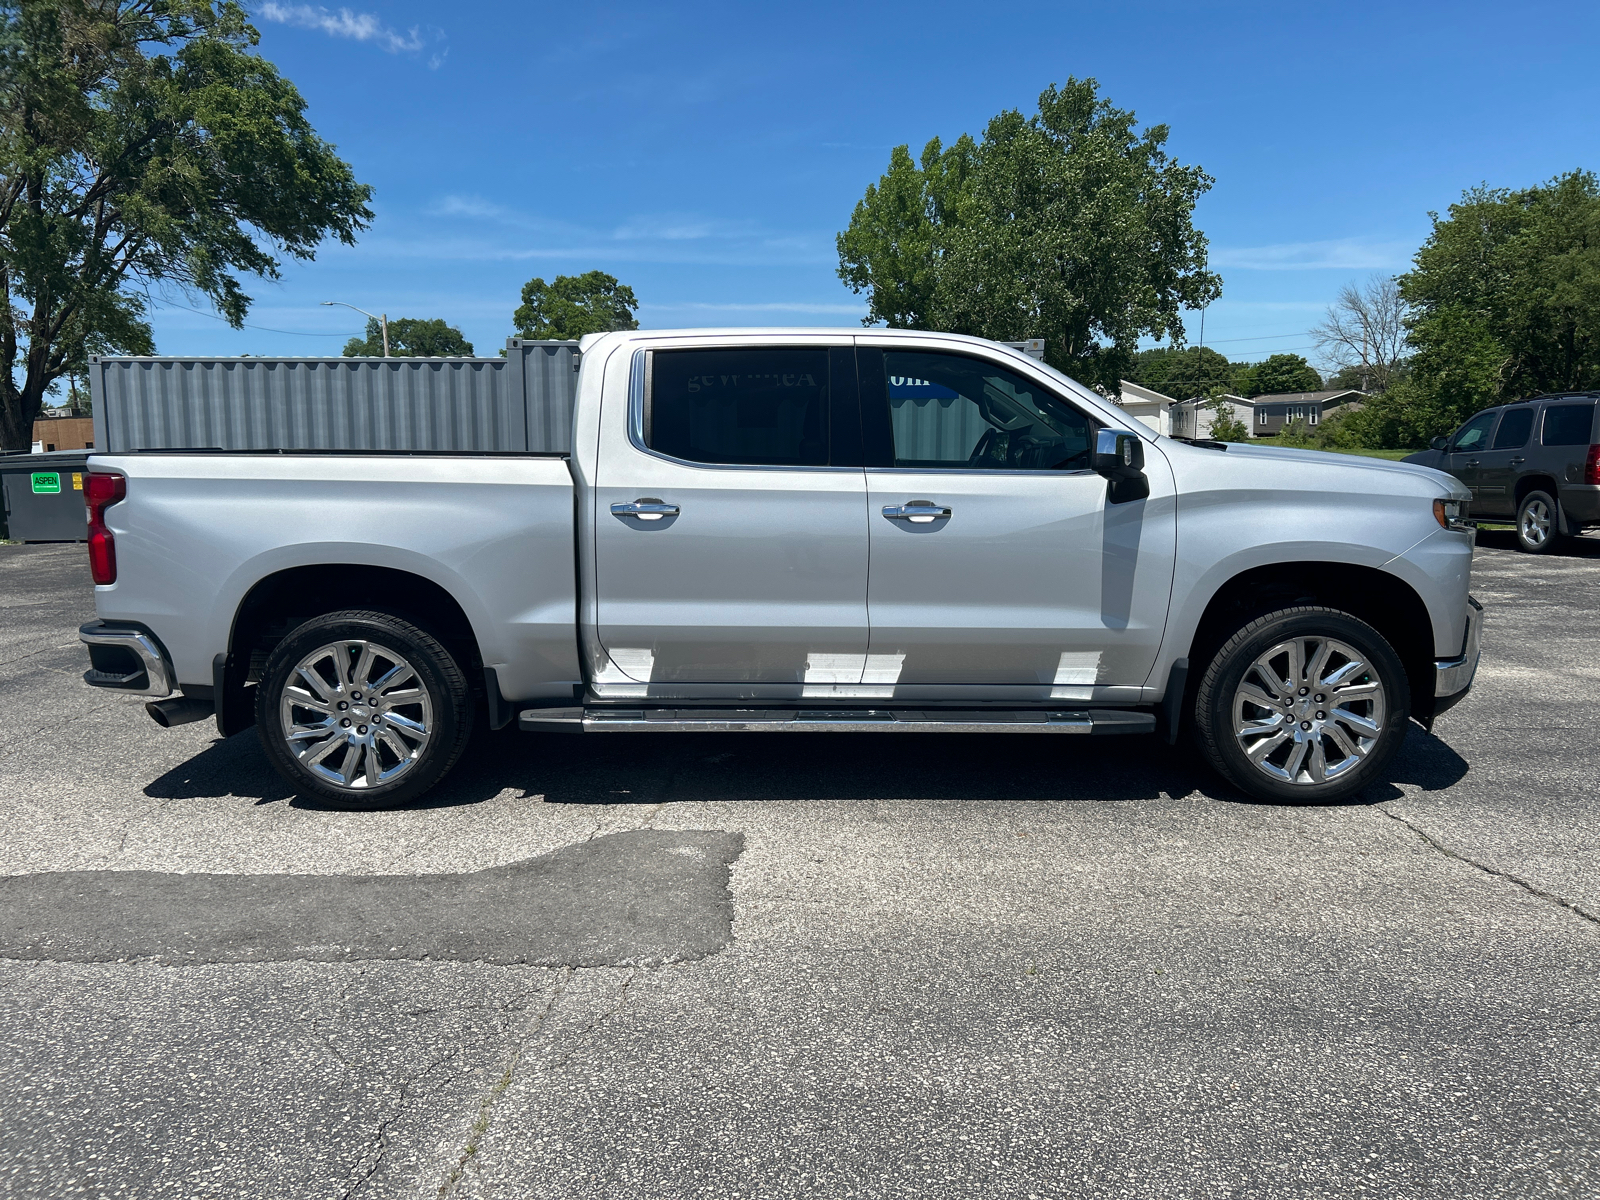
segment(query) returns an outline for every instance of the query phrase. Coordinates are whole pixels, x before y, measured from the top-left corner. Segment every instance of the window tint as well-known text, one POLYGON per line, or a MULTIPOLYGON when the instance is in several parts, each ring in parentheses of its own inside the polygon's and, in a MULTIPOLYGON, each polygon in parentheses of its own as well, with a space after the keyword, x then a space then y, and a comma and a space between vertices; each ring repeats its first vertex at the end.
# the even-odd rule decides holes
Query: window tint
POLYGON ((693 462, 734 465, 827 466, 829 357, 827 348, 791 348, 680 350, 655 352, 644 418, 644 440, 650 450, 693 462))
POLYGON ((1046 389, 996 365, 957 354, 889 351, 884 354, 895 466, 1003 470, 1077 470, 1089 467, 1090 420, 1046 389))
POLYGON ((1543 429, 1542 441, 1545 446, 1590 445, 1595 405, 1591 404, 1552 405, 1546 408, 1543 429))
POLYGON ((1491 448, 1496 450, 1520 448, 1526 443, 1532 428, 1534 413, 1530 407, 1521 407, 1507 410, 1495 434, 1491 448))
POLYGON ((1490 430, 1499 414, 1499 410, 1489 410, 1473 417, 1458 430, 1453 440, 1453 448, 1458 451, 1481 450, 1485 448, 1490 430))

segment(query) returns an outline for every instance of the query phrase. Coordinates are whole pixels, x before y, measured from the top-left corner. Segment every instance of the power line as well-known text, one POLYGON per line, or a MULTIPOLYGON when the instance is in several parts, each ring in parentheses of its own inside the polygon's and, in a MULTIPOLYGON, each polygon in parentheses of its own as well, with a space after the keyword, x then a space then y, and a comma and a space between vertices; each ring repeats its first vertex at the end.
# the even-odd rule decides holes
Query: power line
MULTIPOLYGON (((347 334, 337 333, 317 333, 302 331, 292 331, 260 326, 248 323, 242 323, 242 328, 247 328, 295 336, 330 337, 347 337, 347 334)), ((155 305, 187 311, 226 322, 227 318, 214 313, 166 301, 154 300, 155 305)))

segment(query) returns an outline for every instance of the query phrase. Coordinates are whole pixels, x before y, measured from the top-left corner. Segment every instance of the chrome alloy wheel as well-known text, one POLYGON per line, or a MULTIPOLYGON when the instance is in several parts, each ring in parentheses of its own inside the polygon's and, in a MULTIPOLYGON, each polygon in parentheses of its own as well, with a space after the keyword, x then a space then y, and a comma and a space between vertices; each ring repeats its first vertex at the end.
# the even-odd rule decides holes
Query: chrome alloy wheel
POLYGON ((1523 509, 1520 517, 1519 530, 1524 544, 1534 547, 1543 546, 1549 539, 1553 525, 1553 515, 1548 504, 1542 498, 1536 497, 1528 502, 1523 509))
POLYGON ((1361 653, 1348 644, 1330 637, 1297 637, 1274 645, 1255 659, 1236 688, 1232 705, 1234 735, 1251 764, 1274 779, 1292 784, 1315 785, 1333 780, 1356 768, 1377 743, 1384 729, 1386 703, 1383 681, 1361 653))
POLYGON ((303 657, 289 676, 280 699, 280 725, 290 753, 300 765, 336 788, 357 792, 399 779, 419 761, 434 732, 432 704, 413 666, 397 652, 364 639, 325 644, 303 657))

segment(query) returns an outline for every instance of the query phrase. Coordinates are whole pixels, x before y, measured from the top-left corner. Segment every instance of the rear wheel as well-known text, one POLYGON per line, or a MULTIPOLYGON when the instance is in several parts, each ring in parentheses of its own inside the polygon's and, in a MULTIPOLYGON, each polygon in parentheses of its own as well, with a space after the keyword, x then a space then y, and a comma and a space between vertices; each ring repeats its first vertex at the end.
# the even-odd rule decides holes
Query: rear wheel
POLYGON ((1546 553, 1554 548, 1561 534, 1557 501, 1546 492, 1536 490, 1528 493, 1519 504, 1516 519, 1517 540, 1520 548, 1528 553, 1546 553))
POLYGON ((1200 684, 1196 705, 1196 728, 1203 749, 1212 765, 1234 784, 1257 798, 1294 803, 1327 803, 1352 794, 1381 779, 1404 738, 1409 714, 1409 687, 1403 665, 1388 642, 1372 627, 1346 613, 1321 607, 1298 607, 1267 614, 1242 627, 1219 648, 1200 684))
POLYGON ((449 652, 424 630, 390 613, 351 610, 324 615, 299 625, 271 653, 257 695, 257 725, 269 759, 294 786, 340 808, 373 809, 405 804, 432 788, 456 762, 470 733, 470 699, 464 675, 449 652))

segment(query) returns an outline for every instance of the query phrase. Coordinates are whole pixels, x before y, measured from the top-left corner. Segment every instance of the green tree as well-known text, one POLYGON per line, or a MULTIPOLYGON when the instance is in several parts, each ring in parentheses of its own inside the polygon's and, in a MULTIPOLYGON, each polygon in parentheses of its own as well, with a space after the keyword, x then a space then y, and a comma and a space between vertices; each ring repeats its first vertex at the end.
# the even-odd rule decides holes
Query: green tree
POLYGON ((1209 347, 1164 347, 1141 352, 1135 355, 1125 378, 1177 399, 1186 399, 1197 396, 1215 396, 1232 390, 1239 366, 1209 347))
POLYGON ((991 120, 980 144, 964 137, 945 151, 936 139, 925 147, 918 166, 903 145, 892 153, 889 171, 865 194, 837 241, 840 277, 855 291, 869 293, 868 325, 882 320, 894 327, 935 328, 999 339, 1045 337, 1047 362, 1087 382, 1113 388, 1129 368, 1141 337, 1182 339, 1181 308, 1202 306, 1220 294, 1220 279, 1206 269, 1206 239, 1192 224, 1193 206, 1213 181, 1202 169, 1173 162, 1163 150, 1170 131, 1163 124, 1137 131, 1134 115, 1099 97, 1096 81, 1071 79, 1042 93, 1033 117, 1011 109, 991 120))
POLYGON ((869 310, 863 324, 883 323, 893 328, 929 328, 933 319, 938 271, 946 237, 959 221, 979 148, 970 136, 964 134, 947 150, 936 136, 923 147, 920 170, 904 144, 893 149, 888 172, 857 202, 849 227, 835 238, 840 258, 839 276, 856 292, 868 292, 869 310))
POLYGON ((258 38, 239 5, 227 0, 0 0, 0 447, 26 448, 44 396, 55 381, 82 369, 89 353, 152 351, 144 301, 151 288, 174 287, 208 300, 237 328, 251 305, 239 276, 279 277, 279 253, 307 260, 328 236, 349 244, 371 219, 370 192, 306 121, 301 93, 253 50, 258 38))
MULTIPOLYGON (((389 351, 392 356, 439 357, 473 356, 474 346, 464 338, 459 328, 449 325, 442 319, 399 318, 388 322, 389 351)), ((368 318, 364 338, 351 338, 342 350, 345 357, 381 357, 384 353, 383 332, 379 320, 368 318)))
POLYGON ((587 334, 639 328, 634 313, 639 305, 633 290, 605 272, 593 270, 578 276, 558 276, 549 284, 537 277, 523 285, 520 305, 512 315, 518 337, 543 340, 576 340, 587 334))
POLYGON ((1301 355, 1295 354, 1276 354, 1259 363, 1253 364, 1238 377, 1237 381, 1242 390, 1237 393, 1248 398, 1263 395, 1316 391, 1322 388, 1322 378, 1301 355))

